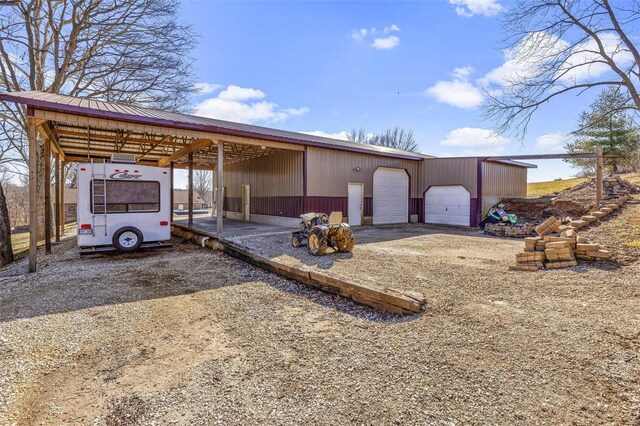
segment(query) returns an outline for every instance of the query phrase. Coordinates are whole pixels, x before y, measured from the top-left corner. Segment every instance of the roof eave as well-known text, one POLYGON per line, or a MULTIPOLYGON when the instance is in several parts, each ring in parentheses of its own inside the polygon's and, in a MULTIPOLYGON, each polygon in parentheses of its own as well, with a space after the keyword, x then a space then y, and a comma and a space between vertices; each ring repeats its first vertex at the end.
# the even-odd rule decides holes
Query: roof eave
POLYGON ((422 160, 423 156, 386 152, 334 145, 320 143, 302 139, 295 139, 263 134, 247 131, 193 123, 179 122, 149 117, 144 117, 117 112, 97 110, 80 106, 66 105, 48 101, 28 98, 17 96, 10 93, 0 93, 0 99, 15 103, 19 103, 37 109, 88 116, 96 118, 104 118, 135 123, 169 127, 184 130, 198 131, 233 136, 246 137, 268 141, 286 143, 352 152, 411 160, 422 160))

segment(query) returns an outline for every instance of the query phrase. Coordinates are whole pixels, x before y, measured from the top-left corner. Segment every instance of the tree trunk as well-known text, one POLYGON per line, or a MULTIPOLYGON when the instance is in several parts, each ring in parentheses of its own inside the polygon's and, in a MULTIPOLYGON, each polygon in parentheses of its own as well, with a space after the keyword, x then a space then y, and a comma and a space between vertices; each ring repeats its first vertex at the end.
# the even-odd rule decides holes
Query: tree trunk
POLYGON ((45 239, 45 219, 44 208, 48 208, 45 205, 45 185, 50 185, 50 178, 45 176, 45 169, 44 160, 45 154, 44 141, 38 136, 37 169, 38 176, 37 183, 38 223, 38 241, 41 241, 45 239))
POLYGON ((10 222, 6 200, 3 190, 2 184, 0 182, 0 266, 3 266, 14 261, 11 240, 11 233, 10 222))

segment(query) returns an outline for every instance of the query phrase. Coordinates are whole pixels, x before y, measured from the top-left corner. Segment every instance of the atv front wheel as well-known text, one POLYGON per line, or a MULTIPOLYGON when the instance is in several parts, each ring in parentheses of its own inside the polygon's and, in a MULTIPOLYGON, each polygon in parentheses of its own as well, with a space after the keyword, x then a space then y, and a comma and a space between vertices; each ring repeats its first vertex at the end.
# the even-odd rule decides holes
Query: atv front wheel
POLYGON ((339 231, 337 235, 333 238, 337 249, 341 252, 351 252, 355 245, 355 238, 353 232, 350 228, 344 228, 339 231))
POLYGON ((313 255, 318 256, 324 255, 327 249, 327 239, 325 234, 323 230, 319 227, 315 227, 311 229, 308 240, 308 248, 309 252, 313 255))
POLYGON ((293 235, 292 238, 292 246, 297 248, 301 246, 301 238, 297 235, 293 235))

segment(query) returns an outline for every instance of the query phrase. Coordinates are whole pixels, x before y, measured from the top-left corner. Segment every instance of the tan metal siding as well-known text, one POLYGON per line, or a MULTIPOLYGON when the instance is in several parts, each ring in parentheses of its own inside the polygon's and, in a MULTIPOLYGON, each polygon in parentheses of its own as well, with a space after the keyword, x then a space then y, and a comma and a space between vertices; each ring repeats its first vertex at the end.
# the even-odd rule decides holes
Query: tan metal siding
POLYGON ((319 148, 307 147, 307 195, 318 197, 347 197, 348 182, 364 183, 364 197, 373 197, 373 173, 379 167, 388 167, 405 169, 409 172, 412 198, 421 196, 417 188, 418 177, 420 161, 398 159, 366 154, 353 153, 319 148), (359 167, 359 171, 354 170, 359 167))
POLYGON ((227 197, 242 197, 242 185, 251 185, 251 197, 299 196, 303 196, 303 152, 291 151, 282 151, 270 155, 224 166, 224 183, 227 197))
POLYGON ((494 205, 504 198, 521 197, 526 197, 527 193, 527 168, 492 162, 483 162, 482 166, 483 194, 482 210, 484 215, 494 205))
POLYGON ((421 197, 426 190, 431 186, 436 185, 463 185, 470 193, 471 198, 477 198, 477 160, 474 158, 434 158, 432 159, 425 159, 422 164, 420 184, 418 189, 421 197))

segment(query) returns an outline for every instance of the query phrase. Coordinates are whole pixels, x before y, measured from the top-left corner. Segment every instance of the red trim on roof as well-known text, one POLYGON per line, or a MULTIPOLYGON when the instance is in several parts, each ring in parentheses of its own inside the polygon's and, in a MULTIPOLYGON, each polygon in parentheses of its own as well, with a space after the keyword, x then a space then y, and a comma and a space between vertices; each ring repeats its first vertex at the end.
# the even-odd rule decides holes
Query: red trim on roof
MULTIPOLYGON (((105 118, 129 122, 162 126, 185 130, 189 130, 243 137, 257 138, 269 141, 295 144, 330 149, 412 160, 420 160, 424 157, 419 154, 414 155, 380 151, 372 149, 362 149, 355 147, 344 146, 336 144, 316 142, 305 139, 298 139, 262 133, 217 126, 165 119, 127 113, 114 112, 106 110, 81 106, 83 102, 89 99, 78 98, 78 105, 74 105, 23 96, 15 93, 0 93, 0 99, 11 102, 25 104, 32 108, 64 113, 68 113, 98 118, 105 118)), ((102 102, 106 105, 117 105, 102 102)), ((193 116, 197 119, 202 117, 193 116)))

